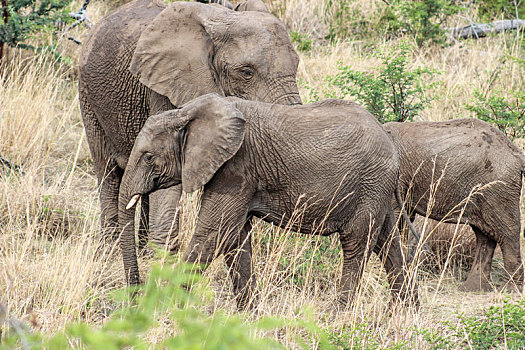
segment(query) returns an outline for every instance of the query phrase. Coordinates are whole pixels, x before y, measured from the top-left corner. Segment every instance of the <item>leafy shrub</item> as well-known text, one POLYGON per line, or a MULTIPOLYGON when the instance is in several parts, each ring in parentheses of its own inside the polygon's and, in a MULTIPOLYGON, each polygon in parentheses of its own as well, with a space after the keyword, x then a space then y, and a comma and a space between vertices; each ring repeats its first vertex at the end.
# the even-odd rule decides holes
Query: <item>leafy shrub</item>
POLYGON ((428 69, 420 67, 413 70, 408 69, 409 59, 409 46, 402 46, 398 52, 384 53, 377 54, 383 60, 377 74, 366 72, 355 71, 349 66, 339 66, 339 73, 328 78, 330 84, 337 87, 343 93, 343 97, 348 95, 354 97, 358 103, 362 104, 383 123, 393 121, 401 122, 410 121, 429 103, 431 99, 422 95, 429 85, 424 84, 423 78, 435 73, 428 69))
POLYGON ((455 5, 453 1, 443 0, 422 0, 418 1, 406 0, 392 0, 389 4, 385 11, 382 15, 379 23, 386 26, 386 32, 395 35, 407 34, 414 35, 418 45, 421 45, 428 41, 438 43, 444 43, 444 32, 441 26, 446 19, 459 11, 459 7, 455 5))
POLYGON ((26 41, 38 32, 54 30, 55 23, 58 21, 66 22, 71 20, 67 13, 66 8, 72 0, 3 0, 0 9, 1 18, 0 23, 0 61, 2 58, 2 48, 4 43, 12 47, 17 47, 33 49, 35 48, 31 45, 26 41))
POLYGON ((461 348, 482 349, 509 348, 507 349, 521 349, 525 348, 525 300, 521 300, 513 303, 506 299, 502 306, 495 306, 491 307, 481 316, 469 316, 459 315, 459 319, 457 325, 449 325, 448 327, 452 332, 447 337, 435 336, 435 332, 427 332, 426 340, 430 342, 435 349, 449 348, 453 343, 455 347, 461 348))
POLYGON ((475 2, 478 4, 478 14, 482 19, 487 20, 501 19, 502 15, 506 18, 515 18, 517 9, 519 19, 523 19, 525 16, 525 6, 521 5, 520 7, 521 2, 512 0, 479 0, 475 2))
POLYGON ((486 98, 479 90, 475 90, 473 100, 474 104, 466 106, 467 110, 471 111, 477 118, 493 124, 508 136, 513 139, 525 136, 525 93, 518 91, 505 92, 501 94, 497 92, 486 98))
MULTIPOLYGON (((28 328, 17 321, 11 320, 7 335, 3 340, 2 348, 47 348, 54 349, 71 348, 104 349, 120 349, 124 348, 147 349, 153 347, 145 339, 146 334, 156 327, 158 315, 167 315, 174 332, 154 347, 162 349, 271 349, 284 347, 274 339, 257 336, 256 333, 286 327, 298 328, 303 338, 295 339, 298 346, 310 349, 312 340, 322 348, 332 348, 325 334, 313 321, 306 319, 287 320, 271 317, 265 317, 255 321, 247 321, 241 314, 229 315, 218 309, 212 315, 202 310, 203 302, 210 293, 199 283, 200 275, 195 273, 193 266, 178 264, 166 263, 163 265, 157 264, 152 267, 146 283, 134 291, 136 297, 129 301, 130 289, 124 289, 114 293, 121 306, 101 327, 95 327, 86 323, 76 323, 67 325, 65 331, 51 337, 27 331, 28 328), (193 285, 192 292, 188 292, 189 285, 193 285)), ((172 257, 164 257, 169 261, 172 257)))
POLYGON ((346 0, 326 0, 324 8, 324 21, 327 26, 328 32, 325 38, 331 42, 350 37, 355 36, 365 39, 367 34, 369 34, 372 24, 371 22, 376 18, 367 18, 359 8, 353 7, 350 6, 350 2, 346 0))
POLYGON ((296 49, 299 51, 303 52, 307 52, 311 50, 313 44, 313 40, 309 39, 308 35, 295 31, 290 32, 291 41, 296 44, 296 49))

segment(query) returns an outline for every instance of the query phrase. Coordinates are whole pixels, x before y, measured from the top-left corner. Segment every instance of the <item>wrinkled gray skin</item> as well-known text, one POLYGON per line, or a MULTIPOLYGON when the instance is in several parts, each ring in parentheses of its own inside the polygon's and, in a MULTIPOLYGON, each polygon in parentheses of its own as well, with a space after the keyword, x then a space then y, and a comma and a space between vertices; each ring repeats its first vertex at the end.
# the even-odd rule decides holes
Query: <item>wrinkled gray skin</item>
POLYGON ((184 191, 189 193, 204 186, 197 225, 184 257, 187 262, 209 264, 216 255, 224 253, 240 308, 252 307, 255 283, 251 260, 250 218, 254 215, 277 225, 287 224, 294 214, 301 213, 301 219, 296 221, 292 229, 307 234, 329 235, 339 231, 344 258, 342 278, 340 282, 341 302, 346 303, 354 293, 366 262, 372 250, 380 254, 383 259, 394 297, 405 300, 408 296, 403 287, 405 279, 398 232, 395 228, 391 199, 396 188, 399 168, 398 158, 391 140, 373 116, 356 104, 341 100, 330 100, 302 106, 282 106, 231 98, 225 99, 211 93, 185 104, 182 109, 165 112, 149 119, 137 138, 124 175, 119 201, 121 224, 127 227, 121 238, 125 270, 130 284, 139 283, 133 231, 128 228, 134 214, 130 209, 140 196, 181 183, 184 191), (391 249, 382 249, 389 243, 391 249))
MULTIPOLYGON (((241 98, 287 104, 301 103, 296 83, 298 57, 291 43, 284 25, 268 12, 260 0, 250 0, 237 6, 244 12, 233 11, 217 4, 210 5, 186 2, 175 2, 168 6, 154 0, 138 0, 121 7, 106 17, 93 28, 83 48, 80 59, 79 95, 83 120, 99 183, 103 230, 109 235, 118 224, 118 194, 122 176, 136 136, 149 116, 173 108, 201 95, 212 92, 227 96, 237 96, 241 98)), ((143 246, 146 240, 145 227, 150 215, 153 241, 160 244, 168 243, 173 251, 177 249, 177 242, 167 237, 172 231, 175 237, 178 231, 178 221, 175 216, 181 190, 179 185, 167 191, 160 191, 149 199, 144 195, 139 245, 143 246)))
POLYGON ((523 272, 520 248, 520 198, 525 159, 521 151, 501 132, 487 123, 476 119, 466 118, 449 121, 439 122, 390 123, 384 125, 385 129, 391 132, 399 154, 401 165, 400 181, 399 185, 402 195, 407 196, 409 211, 440 221, 455 223, 459 221, 471 226, 476 236, 476 246, 474 263, 469 275, 462 288, 467 291, 492 290, 492 285, 490 276, 492 259, 496 245, 500 245, 503 255, 505 269, 507 273, 503 287, 509 290, 522 289, 523 283, 523 272), (463 205, 471 192, 477 185, 486 186, 471 197, 462 215, 463 205), (437 189, 433 195, 435 204, 429 206, 432 182, 437 189))

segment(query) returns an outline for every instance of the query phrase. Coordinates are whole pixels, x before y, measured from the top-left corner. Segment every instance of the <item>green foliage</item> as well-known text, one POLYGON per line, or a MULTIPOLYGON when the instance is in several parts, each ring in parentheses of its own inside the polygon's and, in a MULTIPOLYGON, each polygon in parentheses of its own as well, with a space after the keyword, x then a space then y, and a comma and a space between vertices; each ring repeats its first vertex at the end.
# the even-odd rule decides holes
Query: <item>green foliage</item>
POLYGON ((72 0, 41 0, 37 1, 31 0, 5 0, 7 7, 0 7, 0 14, 2 17, 0 21, 0 44, 5 43, 12 47, 18 46, 24 48, 35 48, 26 42, 31 38, 37 33, 44 31, 54 31, 56 21, 66 22, 71 20, 68 15, 66 8, 72 0))
POLYGON ((503 17, 508 18, 515 18, 517 9, 520 20, 521 19, 525 18, 525 6, 519 0, 515 2, 514 0, 479 0, 475 2, 478 6, 478 13, 479 17, 485 20, 489 21, 499 19, 503 17), (514 5, 518 5, 517 7, 514 5))
POLYGON ((483 93, 475 89, 473 102, 474 104, 466 106, 467 110, 471 111, 477 118, 493 124, 512 139, 525 136, 525 92, 514 91, 497 92, 486 98, 483 93))
POLYGON ((309 39, 308 35, 295 31, 293 31, 289 33, 292 40, 292 42, 296 44, 295 45, 297 50, 303 52, 308 52, 312 49, 313 41, 314 40, 309 39))
POLYGON ((448 328, 453 332, 446 337, 428 337, 426 341, 430 341, 434 349, 438 349, 449 348, 451 344, 459 348, 484 349, 506 348, 511 349, 521 349, 525 348, 525 300, 521 300, 513 303, 506 299, 502 306, 495 306, 491 307, 481 316, 469 316, 459 315, 458 325, 448 325, 448 328))
MULTIPOLYGON (((202 310, 203 302, 209 298, 210 292, 202 287, 201 276, 195 272, 194 266, 171 263, 153 265, 145 284, 137 289, 128 289, 117 291, 114 296, 121 306, 103 325, 97 328, 86 323, 75 323, 67 325, 64 331, 52 337, 47 337, 38 333, 30 333, 26 327, 18 326, 13 322, 2 344, 2 348, 17 348, 22 345, 26 348, 48 348, 52 349, 67 348, 106 349, 120 349, 124 348, 143 349, 157 348, 162 349, 280 349, 285 348, 274 339, 257 336, 257 332, 261 333, 285 327, 296 328, 303 337, 298 337, 294 340, 301 348, 311 348, 313 342, 323 348, 332 348, 325 333, 312 321, 308 313, 295 320, 288 320, 272 317, 265 317, 255 321, 248 321, 240 314, 230 315, 218 309, 212 315, 202 310), (173 326, 173 335, 167 337, 157 345, 150 344, 145 339, 147 334, 157 326, 158 315, 166 315, 173 326), (129 300, 130 290, 134 298, 129 300), (192 292, 187 291, 192 285, 192 292)), ((174 257, 164 257, 168 261, 174 257)))
POLYGON ((367 324, 363 323, 350 327, 345 327, 339 330, 330 333, 330 341, 340 349, 375 349, 380 348, 380 345, 376 339, 374 335, 372 330, 368 329, 367 324))
POLYGON ((444 43, 444 32, 441 26, 446 19, 459 11, 459 7, 455 5, 453 1, 443 0, 422 0, 418 1, 406 0, 392 0, 382 15, 379 23, 386 26, 385 31, 392 35, 410 34, 414 36, 418 45, 422 45, 428 41, 436 43, 444 43))
POLYGON ((423 96, 424 91, 432 85, 425 84, 423 79, 434 73, 428 69, 420 67, 412 70, 408 68, 409 60, 409 46, 402 46, 398 52, 376 54, 381 58, 382 62, 377 74, 366 72, 355 71, 349 66, 340 66, 338 75, 328 77, 330 84, 340 89, 344 96, 352 96, 357 102, 362 104, 383 123, 393 121, 399 122, 410 121, 432 100, 423 96))

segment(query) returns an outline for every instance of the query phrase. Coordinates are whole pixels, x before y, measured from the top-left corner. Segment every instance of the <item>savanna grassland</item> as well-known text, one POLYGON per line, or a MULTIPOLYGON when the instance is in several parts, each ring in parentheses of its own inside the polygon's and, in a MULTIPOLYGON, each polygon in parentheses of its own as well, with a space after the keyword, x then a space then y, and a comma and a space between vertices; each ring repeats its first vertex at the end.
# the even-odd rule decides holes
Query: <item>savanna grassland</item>
MULTIPOLYGON (((83 322, 96 327, 102 326, 123 303, 114 299, 112 292, 126 286, 118 247, 104 245, 100 228, 97 183, 81 120, 77 87, 77 63, 80 47, 60 36, 42 33, 30 40, 41 46, 57 44, 54 54, 10 48, 0 70, 0 155, 21 166, 25 174, 0 169, 0 322, 11 320, 0 327, 7 331, 7 324, 27 323, 28 330, 49 335, 60 333, 70 322, 83 322)), ((340 276, 342 261, 337 237, 307 237, 257 220, 252 231, 255 266, 260 301, 255 311, 242 317, 243 322, 253 322, 269 316, 290 320, 306 319, 317 327, 312 335, 300 327, 284 326, 273 329, 252 331, 257 335, 276 339, 286 347, 301 347, 296 335, 302 335, 307 348, 448 348, 519 347, 525 343, 512 343, 516 328, 525 330, 525 304, 517 304, 524 296, 518 293, 510 295, 498 292, 466 293, 459 290, 460 283, 466 277, 465 262, 456 259, 453 250, 445 252, 444 264, 411 265, 409 273, 418 279, 421 308, 392 312, 386 275, 375 255, 366 267, 360 292, 353 306, 343 311, 335 307, 337 281, 340 276), (482 338, 496 328, 497 337, 492 343, 484 343, 482 338), (486 329, 479 332, 474 326, 490 320, 486 329), (493 306, 496 317, 485 314, 493 306), (511 315, 504 312, 510 304, 513 308, 511 315)), ((376 72, 381 62, 376 52, 394 52, 401 45, 410 45, 408 69, 424 67, 431 71, 420 83, 425 85, 418 97, 430 101, 414 119, 438 121, 474 115, 466 107, 475 103, 475 91, 481 91, 485 96, 496 95, 512 100, 513 92, 525 92, 525 41, 523 32, 512 32, 456 42, 418 42, 418 33, 388 32, 389 20, 386 15, 389 2, 376 0, 272 0, 265 3, 289 28, 300 55, 298 79, 303 101, 343 95, 326 77, 337 74, 342 64, 359 71, 376 72)), ((211 288, 212 296, 193 306, 207 318, 219 313, 225 318, 238 316, 224 263, 219 259, 209 267, 199 285, 211 288)), ((447 17, 440 25, 444 28, 509 17, 517 9, 513 7, 489 14, 480 1, 464 2, 458 13, 447 17)), ((164 313, 160 312, 154 316, 157 322, 139 337, 148 347, 176 334, 181 327, 164 313)), ((198 206, 198 194, 183 198, 182 241, 187 242, 194 227, 198 206)), ((94 1, 88 7, 89 16, 95 23, 118 4, 107 1, 94 1)), ((140 259, 141 275, 146 276, 152 265, 164 259, 149 256, 140 259)), ((496 256, 493 268, 495 285, 500 282, 503 267, 500 257, 496 256)), ((90 29, 79 27, 70 33, 82 41, 90 29)), ((67 345, 76 348, 86 347, 71 338, 67 345)), ((451 226, 452 235, 465 232, 462 227, 451 226)), ((420 227, 431 227, 425 218, 419 218, 420 227)), ((523 141, 518 136, 514 141, 523 148, 523 141)), ((75 0, 71 8, 79 8, 81 3, 75 0)))

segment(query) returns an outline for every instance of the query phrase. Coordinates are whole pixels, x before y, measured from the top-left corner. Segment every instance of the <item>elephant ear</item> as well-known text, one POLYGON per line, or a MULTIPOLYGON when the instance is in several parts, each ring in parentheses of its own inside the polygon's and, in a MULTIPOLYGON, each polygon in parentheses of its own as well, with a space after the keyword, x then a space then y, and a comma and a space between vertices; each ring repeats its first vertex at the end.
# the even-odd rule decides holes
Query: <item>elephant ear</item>
POLYGON ((183 190, 188 193, 193 192, 209 182, 222 165, 234 156, 241 146, 244 139, 245 125, 246 120, 241 112, 231 103, 216 94, 208 94, 192 101, 182 107, 181 112, 181 118, 191 120, 186 129, 186 139, 183 153, 182 176, 182 182, 183 190))
POLYGON ((235 6, 234 10, 237 11, 252 11, 265 12, 269 13, 269 11, 265 4, 260 0, 247 0, 249 1, 242 2, 235 6))
POLYGON ((176 106, 180 106, 186 102, 201 95, 212 92, 221 93, 215 81, 215 73, 211 64, 214 48, 212 40, 202 23, 208 18, 228 10, 223 8, 195 3, 179 2, 174 2, 165 9, 148 25, 139 38, 130 67, 131 73, 138 77, 140 82, 160 94, 168 97, 171 103, 176 106))

